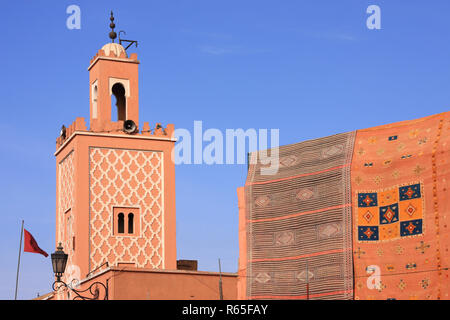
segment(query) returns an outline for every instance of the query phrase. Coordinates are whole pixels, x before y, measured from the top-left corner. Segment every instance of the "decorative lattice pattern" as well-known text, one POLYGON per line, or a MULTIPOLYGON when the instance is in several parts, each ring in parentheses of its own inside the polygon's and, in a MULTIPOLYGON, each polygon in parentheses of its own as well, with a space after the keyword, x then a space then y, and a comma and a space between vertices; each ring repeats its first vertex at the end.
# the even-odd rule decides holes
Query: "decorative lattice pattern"
POLYGON ((59 208, 63 213, 73 206, 74 198, 74 163, 73 165, 74 152, 72 151, 69 155, 60 162, 59 167, 59 208))
POLYGON ((59 203, 58 206, 58 242, 64 242, 65 238, 65 212, 73 207, 74 199, 74 163, 73 165, 74 152, 72 151, 69 155, 60 162, 58 168, 59 171, 58 192, 59 197, 58 198, 59 203))
POLYGON ((122 262, 134 262, 138 267, 149 268, 164 268, 163 245, 163 179, 162 172, 163 154, 160 152, 90 147, 90 267, 91 271, 107 261, 110 266, 122 262), (137 236, 113 236, 113 207, 138 207, 140 211, 140 229, 137 236))
POLYGON ((58 164, 58 210, 57 214, 58 232, 57 230, 58 243, 62 243, 64 250, 68 255, 67 267, 71 266, 73 262, 73 246, 71 240, 74 236, 73 223, 73 213, 75 180, 74 155, 74 151, 72 151, 58 164))

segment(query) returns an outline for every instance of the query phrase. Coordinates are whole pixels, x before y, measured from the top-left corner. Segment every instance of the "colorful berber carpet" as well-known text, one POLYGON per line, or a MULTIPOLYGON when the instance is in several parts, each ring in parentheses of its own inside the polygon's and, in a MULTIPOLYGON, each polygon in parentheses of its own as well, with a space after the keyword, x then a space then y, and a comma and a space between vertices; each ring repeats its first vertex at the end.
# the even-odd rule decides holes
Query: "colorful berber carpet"
MULTIPOLYGON (((240 246, 238 298, 246 299, 449 299, 450 235, 448 231, 450 215, 449 185, 450 175, 450 112, 419 119, 396 123, 279 147, 279 169, 277 175, 261 175, 261 163, 250 164, 245 186, 238 189, 239 209, 239 236, 240 246)), ((256 152, 251 154, 250 159, 258 156, 256 152)))

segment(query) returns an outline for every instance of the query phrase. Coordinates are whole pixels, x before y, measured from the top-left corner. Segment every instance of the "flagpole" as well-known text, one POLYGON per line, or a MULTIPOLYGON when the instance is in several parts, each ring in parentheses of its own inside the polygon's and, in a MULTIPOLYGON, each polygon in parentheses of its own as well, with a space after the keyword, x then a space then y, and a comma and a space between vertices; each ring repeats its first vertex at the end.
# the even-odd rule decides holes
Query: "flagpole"
POLYGON ((223 300, 223 293, 222 280, 221 267, 220 258, 218 259, 219 263, 219 294, 220 300, 223 300))
POLYGON ((19 275, 20 260, 21 254, 21 248, 22 244, 23 232, 24 220, 22 220, 21 232, 20 241, 19 250, 18 261, 17 272, 16 279, 15 296, 15 300, 17 300, 18 281, 19 275))

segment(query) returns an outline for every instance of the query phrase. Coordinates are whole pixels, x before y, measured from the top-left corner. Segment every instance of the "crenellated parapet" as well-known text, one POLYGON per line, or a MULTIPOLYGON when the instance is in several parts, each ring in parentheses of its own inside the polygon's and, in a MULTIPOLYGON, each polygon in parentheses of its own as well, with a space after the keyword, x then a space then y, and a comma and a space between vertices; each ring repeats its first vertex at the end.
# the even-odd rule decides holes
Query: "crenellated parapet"
POLYGON ((85 120, 86 119, 82 117, 78 117, 72 124, 65 128, 65 135, 61 134, 56 140, 56 149, 59 149, 60 146, 64 144, 64 142, 68 140, 76 131, 88 131, 86 125, 85 120))
POLYGON ((137 129, 136 133, 128 133, 124 131, 124 121, 118 121, 114 122, 108 121, 93 120, 90 125, 90 129, 87 129, 85 118, 79 117, 70 125, 65 130, 65 136, 61 135, 56 139, 56 147, 57 151, 75 132, 82 132, 104 134, 110 134, 128 136, 160 137, 172 139, 175 130, 174 128, 174 124, 169 124, 165 127, 160 123, 156 123, 154 127, 150 128, 149 122, 144 122, 142 130, 137 129))
POLYGON ((88 69, 90 69, 99 59, 112 60, 120 61, 124 62, 139 63, 137 53, 131 53, 129 57, 122 45, 115 43, 108 43, 102 47, 90 61, 90 65, 88 69))

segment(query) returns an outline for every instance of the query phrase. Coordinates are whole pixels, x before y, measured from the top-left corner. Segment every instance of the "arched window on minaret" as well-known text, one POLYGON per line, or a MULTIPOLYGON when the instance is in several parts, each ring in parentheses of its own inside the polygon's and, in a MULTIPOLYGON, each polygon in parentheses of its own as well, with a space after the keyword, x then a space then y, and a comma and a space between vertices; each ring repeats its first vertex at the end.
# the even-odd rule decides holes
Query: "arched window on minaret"
POLYGON ((134 215, 133 213, 129 213, 128 216, 128 234, 133 234, 134 232, 134 215))
POLYGON ((115 104, 117 108, 117 121, 121 120, 123 121, 127 120, 126 117, 126 99, 125 90, 124 86, 120 83, 117 83, 112 86, 112 93, 116 100, 115 104))
POLYGON ((97 81, 95 81, 95 82, 92 86, 92 117, 93 119, 97 119, 98 113, 98 107, 97 103, 98 97, 98 92, 97 81))
POLYGON ((139 236, 140 228, 140 209, 136 207, 113 207, 113 217, 112 221, 113 225, 112 227, 114 235, 119 236, 139 236))
POLYGON ((118 216, 118 233, 124 233, 124 215, 123 213, 119 213, 118 216))

